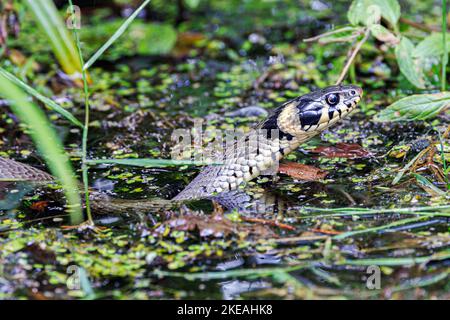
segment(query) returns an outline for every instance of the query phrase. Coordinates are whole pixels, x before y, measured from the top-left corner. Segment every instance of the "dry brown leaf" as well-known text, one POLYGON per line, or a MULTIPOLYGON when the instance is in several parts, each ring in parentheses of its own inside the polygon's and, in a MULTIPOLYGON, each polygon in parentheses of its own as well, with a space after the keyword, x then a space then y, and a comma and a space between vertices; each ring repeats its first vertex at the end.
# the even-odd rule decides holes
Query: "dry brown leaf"
POLYGON ((290 162, 281 163, 278 170, 279 172, 290 176, 295 179, 309 181, 317 181, 325 178, 328 172, 315 167, 298 163, 290 162))

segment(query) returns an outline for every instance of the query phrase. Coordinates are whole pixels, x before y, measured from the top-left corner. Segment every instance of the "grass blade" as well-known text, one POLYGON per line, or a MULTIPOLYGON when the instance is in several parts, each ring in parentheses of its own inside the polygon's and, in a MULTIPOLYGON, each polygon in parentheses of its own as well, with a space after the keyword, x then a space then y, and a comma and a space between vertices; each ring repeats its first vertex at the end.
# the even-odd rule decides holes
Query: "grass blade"
POLYGON ((338 265, 343 265, 366 266, 374 265, 383 266, 403 266, 421 264, 427 263, 431 261, 442 261, 450 258, 450 251, 446 250, 441 252, 438 252, 430 256, 412 257, 393 257, 365 259, 354 259, 344 260, 343 262, 339 262, 338 265))
POLYGON ((63 70, 68 75, 69 75, 76 84, 81 86, 80 76, 82 69, 74 41, 70 34, 53 1, 51 0, 26 0, 25 3, 28 7, 35 18, 37 23, 42 31, 50 41, 53 51, 63 70))
POLYGON ((27 125, 30 129, 30 135, 36 145, 37 149, 44 158, 54 176, 59 180, 64 190, 66 197, 70 214, 71 222, 75 224, 83 222, 83 216, 80 204, 81 204, 77 181, 74 177, 74 173, 67 155, 64 151, 62 144, 46 117, 44 112, 37 106, 33 103, 28 101, 27 96, 23 91, 6 77, 0 74, 0 94, 10 101, 10 106, 13 112, 17 115, 21 122, 27 125))
POLYGON ((370 228, 362 230, 351 231, 340 234, 333 237, 333 239, 338 240, 342 240, 342 239, 356 235, 384 230, 388 229, 392 227, 398 226, 406 224, 423 220, 429 217, 421 216, 420 217, 404 219, 393 222, 389 224, 377 227, 370 228))
POLYGON ((414 175, 418 183, 432 196, 445 196, 446 194, 447 193, 441 190, 437 187, 434 184, 424 177, 418 174, 414 173, 414 175))
POLYGON ((72 123, 77 126, 83 128, 83 124, 75 118, 72 114, 56 103, 52 100, 46 97, 15 76, 7 71, 0 67, 0 75, 2 75, 25 91, 30 95, 34 97, 43 103, 51 109, 60 114, 72 123))
POLYGON ((409 168, 413 166, 413 165, 422 154, 422 152, 420 152, 404 167, 400 170, 393 180, 392 183, 392 185, 396 185, 401 179, 404 175, 409 169, 409 168))
POLYGON ((194 165, 196 166, 207 165, 203 162, 198 162, 186 160, 176 160, 154 159, 98 159, 94 160, 87 160, 86 162, 91 165, 104 164, 112 164, 133 166, 146 167, 164 167, 173 166, 194 165))
POLYGON ((134 20, 137 16, 143 9, 151 0, 145 0, 141 5, 141 6, 136 9, 125 21, 108 40, 86 63, 82 69, 87 70, 115 41, 125 32, 127 28, 134 20))

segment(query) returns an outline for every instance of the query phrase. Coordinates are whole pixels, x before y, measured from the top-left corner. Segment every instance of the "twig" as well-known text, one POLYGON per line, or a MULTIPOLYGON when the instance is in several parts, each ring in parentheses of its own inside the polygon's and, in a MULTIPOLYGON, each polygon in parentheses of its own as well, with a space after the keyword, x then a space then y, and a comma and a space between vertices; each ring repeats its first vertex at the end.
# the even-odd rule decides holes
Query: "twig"
POLYGON ((332 230, 327 230, 321 229, 313 228, 309 230, 315 233, 320 233, 330 235, 338 235, 342 233, 343 232, 332 230))
POLYGON ((366 42, 370 35, 370 29, 366 29, 363 39, 358 43, 350 56, 339 77, 335 85, 339 85, 344 79, 347 73, 357 54, 360 50, 363 44, 366 42))
POLYGON ((399 21, 405 24, 420 30, 428 32, 437 32, 442 31, 437 27, 433 26, 429 26, 416 22, 413 21, 403 17, 400 17, 399 21))
POLYGON ((278 227, 282 229, 293 231, 297 229, 296 228, 292 226, 282 223, 279 222, 275 220, 268 220, 259 218, 255 218, 241 217, 241 221, 242 220, 246 222, 251 222, 260 223, 264 225, 269 225, 278 227))
POLYGON ((318 40, 324 37, 339 33, 340 33, 354 29, 351 27, 345 27, 347 28, 343 28, 334 30, 327 32, 324 33, 311 38, 303 39, 303 42, 313 42, 318 40))

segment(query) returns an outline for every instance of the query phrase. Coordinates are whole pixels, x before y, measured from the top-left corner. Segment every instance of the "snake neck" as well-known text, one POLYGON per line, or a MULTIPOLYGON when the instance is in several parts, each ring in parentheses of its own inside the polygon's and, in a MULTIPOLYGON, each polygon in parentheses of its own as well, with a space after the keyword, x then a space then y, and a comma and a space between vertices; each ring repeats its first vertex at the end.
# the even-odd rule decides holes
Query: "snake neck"
POLYGON ((218 158, 222 163, 218 165, 211 165, 204 168, 196 178, 182 191, 177 196, 173 198, 174 201, 191 200, 206 198, 212 198, 224 192, 229 192, 237 189, 243 186, 248 182, 261 175, 275 175, 278 171, 278 165, 280 160, 286 155, 295 150, 303 143, 316 134, 312 133, 298 137, 287 135, 279 130, 268 130, 260 127, 245 136, 229 149, 226 150, 224 156, 218 158))

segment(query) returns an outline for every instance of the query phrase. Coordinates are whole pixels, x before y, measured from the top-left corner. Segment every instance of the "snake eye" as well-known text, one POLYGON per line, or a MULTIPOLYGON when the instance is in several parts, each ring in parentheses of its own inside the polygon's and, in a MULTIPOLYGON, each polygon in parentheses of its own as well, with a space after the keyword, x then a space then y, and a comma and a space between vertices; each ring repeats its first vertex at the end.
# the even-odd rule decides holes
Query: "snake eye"
POLYGON ((329 94, 326 98, 327 103, 332 106, 333 106, 339 103, 339 96, 336 94, 329 94))
POLYGON ((350 93, 353 97, 354 96, 357 94, 355 90, 351 90, 350 93))

